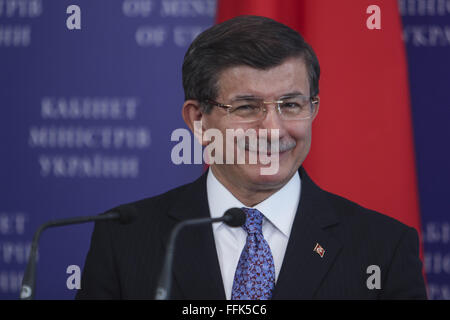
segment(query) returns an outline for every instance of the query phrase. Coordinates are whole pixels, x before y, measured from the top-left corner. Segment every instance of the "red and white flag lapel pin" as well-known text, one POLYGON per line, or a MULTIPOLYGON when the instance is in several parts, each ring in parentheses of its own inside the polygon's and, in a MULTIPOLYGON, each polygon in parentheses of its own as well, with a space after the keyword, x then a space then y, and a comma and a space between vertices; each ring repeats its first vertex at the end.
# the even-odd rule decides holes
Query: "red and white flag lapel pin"
POLYGON ((315 252, 322 258, 323 258, 325 251, 325 249, 319 244, 317 242, 313 250, 315 252))

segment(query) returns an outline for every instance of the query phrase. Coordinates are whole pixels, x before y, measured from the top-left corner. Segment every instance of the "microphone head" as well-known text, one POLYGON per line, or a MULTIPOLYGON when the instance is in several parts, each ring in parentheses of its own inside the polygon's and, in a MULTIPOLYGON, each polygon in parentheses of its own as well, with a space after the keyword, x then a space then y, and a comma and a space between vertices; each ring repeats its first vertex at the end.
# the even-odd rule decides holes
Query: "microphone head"
POLYGON ((224 214, 224 221, 228 226, 235 227, 239 227, 244 225, 246 221, 246 217, 247 218, 245 213, 242 209, 235 207, 236 208, 231 208, 227 210, 224 214))
POLYGON ((111 211, 111 212, 115 212, 119 215, 118 219, 121 224, 128 224, 134 221, 138 214, 135 206, 129 204, 125 204, 117 207, 112 210, 111 211))

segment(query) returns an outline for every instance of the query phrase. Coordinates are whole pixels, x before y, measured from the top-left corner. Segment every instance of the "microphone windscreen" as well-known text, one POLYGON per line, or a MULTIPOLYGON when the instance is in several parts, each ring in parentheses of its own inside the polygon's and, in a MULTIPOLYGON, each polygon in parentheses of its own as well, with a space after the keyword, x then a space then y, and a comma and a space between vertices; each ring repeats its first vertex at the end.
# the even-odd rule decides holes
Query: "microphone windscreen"
POLYGON ((111 211, 119 214, 119 222, 122 224, 128 224, 134 221, 134 220, 137 216, 137 210, 135 206, 127 204, 116 207, 112 210, 111 211))
POLYGON ((224 214, 224 221, 228 226, 235 227, 239 227, 245 224, 246 220, 246 216, 245 212, 241 209, 236 207, 237 208, 231 208, 227 210, 224 214))

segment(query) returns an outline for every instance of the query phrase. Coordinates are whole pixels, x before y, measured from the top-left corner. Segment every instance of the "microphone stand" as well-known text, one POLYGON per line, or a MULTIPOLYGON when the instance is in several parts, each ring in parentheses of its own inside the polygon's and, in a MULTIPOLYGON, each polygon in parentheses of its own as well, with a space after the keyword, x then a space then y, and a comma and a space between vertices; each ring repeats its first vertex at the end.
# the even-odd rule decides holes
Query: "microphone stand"
POLYGON ((44 230, 50 227, 61 226, 96 221, 118 219, 120 218, 120 214, 116 212, 110 212, 102 215, 94 216, 79 217, 55 220, 50 221, 43 224, 37 229, 33 237, 30 253, 27 266, 23 277, 21 290, 20 297, 21 300, 33 300, 35 296, 36 276, 36 265, 38 246, 39 240, 41 235, 44 230))
POLYGON ((217 218, 203 218, 188 220, 183 221, 176 225, 170 235, 169 241, 164 262, 160 278, 156 292, 155 300, 166 300, 169 298, 170 294, 172 278, 172 269, 175 247, 175 242, 177 237, 180 230, 185 227, 191 225, 197 225, 218 222, 224 221, 224 217, 217 218))

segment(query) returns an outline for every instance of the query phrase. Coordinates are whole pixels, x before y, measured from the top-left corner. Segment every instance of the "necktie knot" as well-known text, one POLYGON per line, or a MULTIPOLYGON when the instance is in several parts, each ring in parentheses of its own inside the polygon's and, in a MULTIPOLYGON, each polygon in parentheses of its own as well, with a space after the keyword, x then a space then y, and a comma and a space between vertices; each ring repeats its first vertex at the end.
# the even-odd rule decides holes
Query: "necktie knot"
POLYGON ((243 227, 245 231, 249 234, 262 233, 262 229, 263 215, 259 210, 250 208, 245 208, 245 207, 241 209, 243 209, 247 216, 246 222, 245 223, 243 227))

